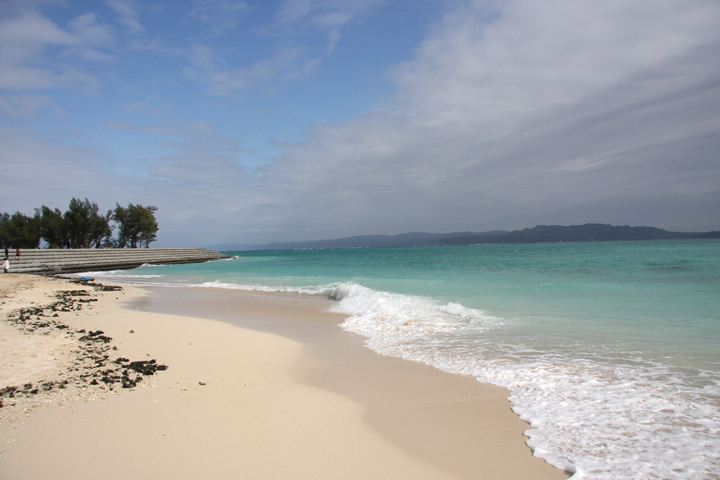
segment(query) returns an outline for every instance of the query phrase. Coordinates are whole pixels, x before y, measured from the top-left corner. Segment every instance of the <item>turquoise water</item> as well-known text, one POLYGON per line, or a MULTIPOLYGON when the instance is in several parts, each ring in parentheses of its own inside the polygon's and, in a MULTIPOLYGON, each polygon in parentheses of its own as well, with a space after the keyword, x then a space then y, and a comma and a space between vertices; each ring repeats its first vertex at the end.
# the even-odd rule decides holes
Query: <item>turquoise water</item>
POLYGON ((531 425, 528 443, 536 453, 557 467, 576 471, 575 478, 720 478, 720 241, 675 241, 484 245, 457 247, 231 252, 237 259, 193 265, 149 266, 130 271, 93 273, 95 277, 140 282, 299 292, 336 298, 334 309, 348 317, 342 327, 367 337, 367 346, 381 353, 421 361, 449 371, 471 374, 480 380, 509 388, 514 410, 531 425))

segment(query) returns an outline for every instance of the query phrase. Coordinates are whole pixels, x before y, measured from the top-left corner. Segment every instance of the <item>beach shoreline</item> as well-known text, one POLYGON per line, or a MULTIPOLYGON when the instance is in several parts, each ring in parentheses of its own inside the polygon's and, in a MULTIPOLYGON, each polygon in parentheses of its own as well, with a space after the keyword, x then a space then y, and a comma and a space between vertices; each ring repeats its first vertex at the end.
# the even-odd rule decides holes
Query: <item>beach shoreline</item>
MULTIPOLYGON (((425 365, 378 355, 363 346, 363 338, 339 329, 340 316, 323 311, 322 299, 300 295, 262 294, 194 288, 141 287, 122 284, 123 292, 103 292, 82 310, 61 313, 58 319, 75 330, 102 331, 113 340, 111 357, 151 360, 168 365, 168 370, 146 376, 135 388, 77 392, 41 392, 24 405, 0 409, 7 420, 0 427, 0 474, 5 478, 123 478, 143 476, 150 478, 222 478, 239 475, 251 478, 568 478, 565 474, 532 456, 521 433, 529 427, 512 412, 504 389, 476 382, 472 377, 444 373, 425 365)), ((10 275, 2 280, 3 319, 19 306, 50 302, 53 290, 76 288, 76 284, 55 278, 10 275)), ((28 365, 32 341, 26 340, 22 352, 1 367, 7 378, 22 381, 22 376, 38 381, 59 375, 72 363, 67 351, 72 342, 57 336, 54 354, 28 365)), ((36 347, 47 352, 47 337, 36 347)), ((4 321, 2 329, 18 329, 4 321)))

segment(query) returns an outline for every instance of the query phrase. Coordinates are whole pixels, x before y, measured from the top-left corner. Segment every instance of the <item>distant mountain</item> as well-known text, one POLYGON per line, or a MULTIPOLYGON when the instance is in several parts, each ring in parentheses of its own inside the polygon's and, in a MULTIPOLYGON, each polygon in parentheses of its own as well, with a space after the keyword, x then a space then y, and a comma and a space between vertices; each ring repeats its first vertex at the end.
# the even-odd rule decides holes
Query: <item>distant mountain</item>
POLYGON ((688 232, 674 232, 652 227, 615 226, 603 224, 570 225, 569 226, 549 225, 540 225, 530 228, 508 232, 503 231, 436 233, 414 232, 395 235, 373 235, 355 236, 335 239, 299 242, 272 243, 261 245, 224 244, 208 247, 216 250, 224 251, 346 248, 369 248, 486 244, 521 243, 576 242, 611 241, 665 240, 670 239, 699 239, 720 238, 720 231, 700 233, 688 232))
POLYGON ((278 242, 259 245, 225 244, 215 245, 208 248, 221 251, 301 249, 346 248, 373 248, 396 247, 426 246, 435 244, 433 242, 456 237, 463 237, 505 235, 508 231, 490 231, 481 233, 475 232, 433 233, 413 232, 394 235, 365 235, 323 240, 295 242, 278 242))
POLYGON ((720 238, 720 232, 695 233, 687 232, 673 232, 653 227, 616 226, 601 224, 586 224, 582 225, 561 226, 555 225, 540 225, 530 228, 513 231, 503 235, 489 237, 482 235, 451 238, 447 242, 435 243, 446 245, 463 245, 483 243, 531 243, 564 242, 622 241, 678 239, 720 238))

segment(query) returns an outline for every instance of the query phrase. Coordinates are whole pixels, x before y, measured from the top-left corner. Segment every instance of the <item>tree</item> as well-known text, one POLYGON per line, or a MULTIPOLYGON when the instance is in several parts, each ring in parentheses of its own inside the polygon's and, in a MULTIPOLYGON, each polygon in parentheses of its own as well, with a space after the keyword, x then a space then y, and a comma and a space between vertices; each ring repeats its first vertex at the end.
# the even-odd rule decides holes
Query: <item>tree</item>
POLYGON ((140 229, 139 240, 144 248, 149 248, 150 243, 157 239, 157 233, 159 228, 153 212, 157 211, 157 207, 151 206, 147 207, 142 207, 140 214, 140 229))
POLYGON ((10 214, 3 212, 0 218, 0 247, 10 248, 12 242, 9 233, 10 214))
POLYGON ((8 229, 10 215, 4 212, 0 216, 0 246, 10 248, 10 241, 8 229))
POLYGON ((91 218, 90 225, 90 233, 89 237, 91 246, 95 248, 107 247, 113 245, 112 237, 113 227, 110 223, 112 216, 112 211, 108 210, 105 215, 94 214, 91 218))
POLYGON ((38 216, 29 217, 19 212, 15 212, 12 216, 4 212, 0 220, 0 239, 4 247, 23 248, 38 248, 41 239, 38 216))
POLYGON ((99 208, 97 204, 86 199, 82 201, 74 197, 70 202, 68 210, 65 213, 63 219, 64 228, 69 241, 69 248, 98 248, 108 241, 112 234, 112 229, 109 223, 113 213, 109 210, 105 216, 99 214, 99 208))
POLYGON ((122 207, 116 203, 116 207, 113 213, 112 220, 118 224, 118 228, 116 242, 116 246, 120 248, 126 247, 130 241, 131 231, 128 208, 122 207))
POLYGON ((58 209, 53 210, 44 205, 40 209, 36 209, 36 217, 40 217, 40 228, 41 238, 47 242, 49 248, 63 248, 69 246, 69 240, 64 225, 63 213, 58 209))
POLYGON ((74 248, 129 247, 134 248, 143 247, 148 248, 151 242, 157 239, 158 225, 154 215, 158 207, 130 203, 127 208, 116 204, 115 210, 109 210, 102 215, 97 204, 86 199, 72 198, 67 209, 63 214, 58 208, 53 209, 44 205, 35 211, 34 217, 28 217, 19 212, 12 215, 5 213, 0 213, 0 245, 9 248, 38 248, 41 239, 45 240, 49 248, 74 248), (117 241, 111 237, 115 227, 111 222, 117 223, 118 229, 117 241))
POLYGON ((156 240, 156 236, 158 229, 158 225, 154 215, 158 207, 150 206, 147 207, 130 203, 127 207, 122 207, 117 203, 112 218, 118 225, 117 246, 123 248, 125 247, 136 248, 143 246, 148 249, 150 243, 156 240))

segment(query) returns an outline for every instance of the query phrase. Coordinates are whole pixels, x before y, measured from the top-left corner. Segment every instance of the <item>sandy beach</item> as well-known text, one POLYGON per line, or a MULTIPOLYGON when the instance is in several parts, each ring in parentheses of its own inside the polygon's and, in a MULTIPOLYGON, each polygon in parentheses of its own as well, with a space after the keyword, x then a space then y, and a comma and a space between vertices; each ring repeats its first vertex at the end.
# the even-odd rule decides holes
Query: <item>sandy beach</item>
POLYGON ((521 432, 529 427, 512 413, 505 389, 482 384, 469 377, 444 373, 420 364, 377 355, 363 346, 361 337, 340 330, 341 316, 325 312, 328 301, 312 297, 203 289, 121 286, 123 290, 105 290, 56 278, 11 274, 0 276, 0 388, 3 392, 0 414, 0 479, 70 478, 77 479, 175 478, 352 479, 381 478, 448 479, 559 479, 568 477, 532 455, 521 432), (144 375, 131 365, 165 367, 144 375), (68 292, 60 305, 57 292, 68 292))

